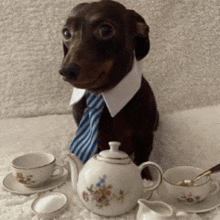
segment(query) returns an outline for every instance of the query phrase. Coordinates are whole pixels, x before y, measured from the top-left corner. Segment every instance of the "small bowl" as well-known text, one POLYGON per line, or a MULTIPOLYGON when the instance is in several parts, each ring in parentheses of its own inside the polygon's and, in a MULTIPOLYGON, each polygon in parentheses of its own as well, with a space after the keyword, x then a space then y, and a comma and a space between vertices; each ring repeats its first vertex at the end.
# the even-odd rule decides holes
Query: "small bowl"
POLYGON ((67 206, 68 201, 67 197, 64 193, 56 192, 50 192, 36 198, 33 202, 31 206, 32 211, 37 215, 40 217, 48 218, 52 218, 60 214, 64 211, 67 206))

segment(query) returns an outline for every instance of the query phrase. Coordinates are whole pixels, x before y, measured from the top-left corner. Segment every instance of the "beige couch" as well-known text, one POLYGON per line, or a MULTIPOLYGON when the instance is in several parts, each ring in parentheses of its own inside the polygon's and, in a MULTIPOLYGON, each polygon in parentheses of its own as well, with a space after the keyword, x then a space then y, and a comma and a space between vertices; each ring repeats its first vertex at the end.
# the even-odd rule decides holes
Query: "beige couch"
MULTIPOLYGON (((151 49, 149 55, 142 61, 143 73, 153 88, 161 116, 160 125, 155 137, 154 148, 151 159, 159 163, 164 170, 175 165, 194 165, 206 168, 219 162, 220 148, 220 103, 219 99, 220 89, 220 78, 219 74, 220 64, 220 16, 219 12, 220 2, 213 0, 209 1, 193 0, 180 1, 140 0, 135 1, 129 0, 119 0, 128 7, 135 10, 144 17, 150 28, 151 49)), ((72 91, 72 87, 62 80, 58 72, 63 55, 61 29, 67 15, 73 6, 82 1, 76 0, 41 0, 37 1, 25 0, 21 1, 17 0, 12 1, 2 0, 0 4, 1 17, 0 34, 0 43, 1 47, 0 58, 0 104, 0 146, 2 154, 0 159, 1 173, 1 179, 10 171, 9 160, 15 156, 25 151, 42 150, 54 153, 60 161, 65 155, 69 143, 74 134, 76 126, 72 118, 69 103, 72 91)), ((213 215, 217 216, 217 211, 205 218, 214 219, 213 215)), ((2 208, 6 204, 1 201, 2 208)))

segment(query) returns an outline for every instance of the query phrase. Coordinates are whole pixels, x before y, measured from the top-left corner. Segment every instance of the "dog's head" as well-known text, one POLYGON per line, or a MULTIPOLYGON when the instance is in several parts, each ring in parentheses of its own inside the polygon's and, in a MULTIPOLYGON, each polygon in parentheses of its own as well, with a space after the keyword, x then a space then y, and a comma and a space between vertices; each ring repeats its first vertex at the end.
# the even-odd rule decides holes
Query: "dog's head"
POLYGON ((142 17, 133 10, 127 10, 122 4, 109 0, 103 0, 99 2, 87 3, 79 4, 73 9, 64 26, 62 31, 64 39, 63 41, 64 57, 60 73, 67 82, 71 83, 74 87, 83 88, 93 92, 103 92, 113 87, 131 70, 135 51, 135 55, 138 61, 147 55, 150 46, 148 34, 149 32, 149 28, 142 17))

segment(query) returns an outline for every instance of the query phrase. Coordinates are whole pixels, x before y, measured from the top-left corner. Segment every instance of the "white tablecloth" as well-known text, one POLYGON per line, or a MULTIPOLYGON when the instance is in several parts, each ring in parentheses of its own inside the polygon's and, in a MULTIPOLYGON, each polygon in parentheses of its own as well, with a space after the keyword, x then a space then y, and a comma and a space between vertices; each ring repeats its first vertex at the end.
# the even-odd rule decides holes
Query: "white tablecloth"
MULTIPOLYGON (((34 151, 42 151, 54 154, 57 158, 57 163, 63 165, 62 159, 65 157, 68 152, 68 144, 73 136, 75 130, 75 126, 71 115, 61 115, 59 116, 56 115, 52 116, 48 116, 33 118, 9 119, 0 121, 0 147, 1 151, 0 158, 0 184, 6 176, 11 172, 10 163, 13 158, 24 153, 34 151)), ((39 194, 35 194, 28 196, 13 194, 4 189, 2 183, 0 186, 0 220, 31 220, 29 219, 35 220, 40 219, 31 212, 31 204, 38 195, 39 194)), ((94 214, 83 207, 76 194, 73 193, 70 181, 69 180, 60 187, 54 189, 54 191, 60 191, 68 195, 69 203, 69 207, 60 215, 54 219, 77 220, 97 220, 108 219, 94 214)), ((202 214, 191 214, 181 216, 175 219, 200 220, 220 220, 220 207, 210 212, 202 214)), ((135 218, 138 207, 124 215, 110 219, 124 220, 125 219, 134 220, 135 218)), ((152 199, 156 198, 154 195, 152 199)))

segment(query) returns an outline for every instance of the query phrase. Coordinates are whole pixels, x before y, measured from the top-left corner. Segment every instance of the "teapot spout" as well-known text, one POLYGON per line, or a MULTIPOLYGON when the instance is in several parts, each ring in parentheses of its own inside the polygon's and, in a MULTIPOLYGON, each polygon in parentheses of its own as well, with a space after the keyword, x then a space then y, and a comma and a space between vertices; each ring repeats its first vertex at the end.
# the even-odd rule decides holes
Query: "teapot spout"
POLYGON ((82 160, 81 162, 76 155, 72 154, 68 154, 67 157, 67 161, 69 162, 70 166, 71 181, 72 185, 74 191, 77 191, 77 185, 79 173, 83 166, 82 160))

